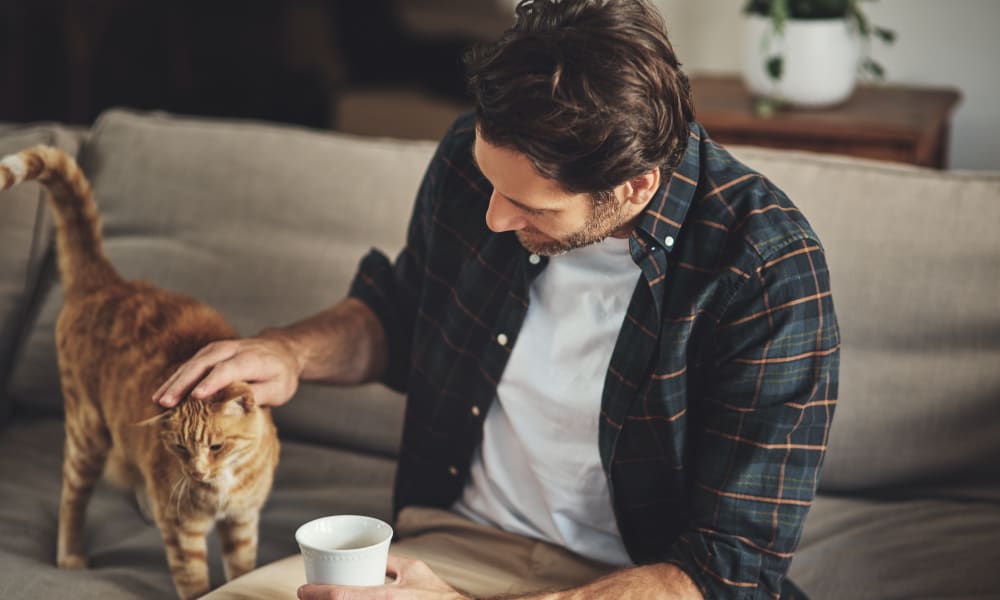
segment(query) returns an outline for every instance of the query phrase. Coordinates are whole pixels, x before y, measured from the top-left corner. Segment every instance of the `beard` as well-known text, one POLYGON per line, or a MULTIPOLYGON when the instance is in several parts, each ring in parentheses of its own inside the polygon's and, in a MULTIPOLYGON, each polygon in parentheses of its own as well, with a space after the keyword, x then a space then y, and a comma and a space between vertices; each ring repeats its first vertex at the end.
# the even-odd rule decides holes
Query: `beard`
POLYGON ((593 211, 584 224, 577 232, 572 233, 561 239, 531 237, 532 235, 541 236, 524 230, 517 231, 516 235, 519 242, 525 249, 532 253, 543 256, 555 256, 602 241, 616 231, 620 229, 626 224, 627 218, 623 208, 624 204, 615 199, 593 204, 593 211))

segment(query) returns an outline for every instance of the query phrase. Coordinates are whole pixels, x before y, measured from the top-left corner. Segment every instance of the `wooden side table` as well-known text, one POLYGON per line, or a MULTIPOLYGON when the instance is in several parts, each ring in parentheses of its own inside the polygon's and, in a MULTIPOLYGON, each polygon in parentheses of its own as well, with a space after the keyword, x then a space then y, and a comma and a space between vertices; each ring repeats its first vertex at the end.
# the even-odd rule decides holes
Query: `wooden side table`
POLYGON ((753 112, 753 98, 737 76, 694 76, 691 80, 697 119, 718 142, 725 144, 740 144, 841 154, 908 163, 942 169, 947 166, 947 145, 951 114, 961 97, 957 90, 945 88, 924 88, 897 86, 860 86, 846 103, 830 109, 811 110, 799 109, 783 109, 770 118, 760 118, 753 112))

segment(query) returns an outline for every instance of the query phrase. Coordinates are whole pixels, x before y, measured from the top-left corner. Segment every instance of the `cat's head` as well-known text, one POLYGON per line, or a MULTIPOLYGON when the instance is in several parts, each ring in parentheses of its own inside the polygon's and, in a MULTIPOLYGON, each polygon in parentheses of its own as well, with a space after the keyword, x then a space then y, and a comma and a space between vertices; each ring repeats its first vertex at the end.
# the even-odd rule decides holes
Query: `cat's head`
POLYGON ((160 427, 160 438, 166 449, 178 458, 187 476, 197 481, 212 482, 230 467, 254 450, 259 441, 262 431, 260 415, 249 386, 241 382, 229 386, 206 399, 186 398, 176 406, 139 424, 160 427))

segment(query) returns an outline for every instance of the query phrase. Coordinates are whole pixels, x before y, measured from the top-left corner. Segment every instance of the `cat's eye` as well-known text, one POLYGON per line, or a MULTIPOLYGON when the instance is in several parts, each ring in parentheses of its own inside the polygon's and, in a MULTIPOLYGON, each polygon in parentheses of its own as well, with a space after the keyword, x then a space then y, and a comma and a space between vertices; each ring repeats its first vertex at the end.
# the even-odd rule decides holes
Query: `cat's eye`
POLYGON ((217 444, 212 444, 209 449, 213 452, 217 452, 221 450, 222 448, 222 444, 221 443, 217 444))
POLYGON ((187 453, 187 449, 184 445, 180 444, 175 444, 175 448, 179 451, 183 453, 187 453))

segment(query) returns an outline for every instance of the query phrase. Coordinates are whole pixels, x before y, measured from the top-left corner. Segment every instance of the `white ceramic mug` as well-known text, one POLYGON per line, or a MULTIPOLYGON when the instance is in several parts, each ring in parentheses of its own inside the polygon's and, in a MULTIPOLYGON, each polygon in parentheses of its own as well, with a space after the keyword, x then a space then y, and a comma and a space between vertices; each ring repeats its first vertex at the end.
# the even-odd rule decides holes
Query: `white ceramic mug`
POLYGON ((385 582, 388 551, 393 533, 391 526, 376 518, 354 515, 337 515, 318 518, 304 524, 297 529, 295 537, 304 559, 307 584, 331 584, 357 586, 381 585, 385 582))

